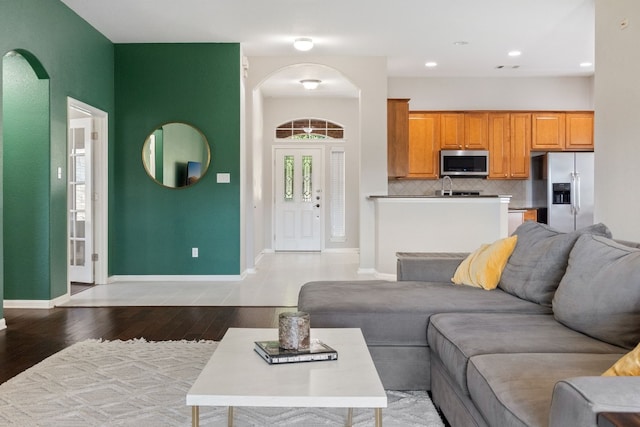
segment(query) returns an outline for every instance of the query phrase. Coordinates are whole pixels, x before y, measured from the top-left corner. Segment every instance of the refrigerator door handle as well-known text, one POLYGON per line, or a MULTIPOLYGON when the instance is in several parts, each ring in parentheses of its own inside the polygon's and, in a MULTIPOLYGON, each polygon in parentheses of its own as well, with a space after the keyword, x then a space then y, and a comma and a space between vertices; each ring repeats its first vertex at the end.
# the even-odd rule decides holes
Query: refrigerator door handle
POLYGON ((570 196, 570 211, 573 216, 577 213, 576 208, 576 199, 577 195, 576 190, 577 190, 576 179, 576 175, 573 171, 570 174, 571 181, 570 196))
POLYGON ((576 214, 580 212, 581 206, 581 189, 580 174, 576 172, 574 175, 575 177, 575 196, 574 198, 575 202, 574 207, 576 214))

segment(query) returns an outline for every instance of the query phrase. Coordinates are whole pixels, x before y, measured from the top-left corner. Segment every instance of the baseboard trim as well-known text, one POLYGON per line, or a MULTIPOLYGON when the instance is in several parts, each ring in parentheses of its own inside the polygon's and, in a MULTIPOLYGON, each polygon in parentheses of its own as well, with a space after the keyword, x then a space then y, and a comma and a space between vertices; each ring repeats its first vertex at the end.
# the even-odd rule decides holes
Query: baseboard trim
POLYGON ((326 248, 322 250, 322 253, 343 253, 358 254, 359 252, 359 248, 326 248))
POLYGON ((395 274, 381 273, 376 271, 374 274, 375 277, 379 279, 393 281, 397 281, 397 277, 395 274))
POLYGON ((9 300, 5 299, 3 302, 3 307, 6 308, 36 309, 50 309, 56 306, 67 302, 70 298, 69 294, 65 294, 61 296, 50 300, 9 300))
POLYGON ((242 281, 246 275, 246 271, 239 275, 117 275, 109 277, 108 283, 127 282, 209 282, 232 281, 242 281))
POLYGON ((0 321, 0 330, 2 330, 6 329, 7 325, 6 324, 5 318, 1 318, 0 321))

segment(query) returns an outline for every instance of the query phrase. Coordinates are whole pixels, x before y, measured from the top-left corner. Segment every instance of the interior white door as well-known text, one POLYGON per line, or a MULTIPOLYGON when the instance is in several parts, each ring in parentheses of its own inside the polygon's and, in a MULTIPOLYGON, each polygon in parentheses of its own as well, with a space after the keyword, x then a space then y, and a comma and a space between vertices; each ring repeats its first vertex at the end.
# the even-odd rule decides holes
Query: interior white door
POLYGON ((320 251, 322 247, 322 221, 323 217, 322 176, 323 169, 321 148, 276 148, 274 152, 275 158, 274 164, 275 226, 275 251, 320 251))
POLYGON ((70 119, 69 124, 69 249, 69 278, 71 282, 94 283, 92 256, 93 246, 92 196, 93 192, 92 184, 92 144, 91 140, 92 128, 92 118, 84 118, 80 119, 70 119))

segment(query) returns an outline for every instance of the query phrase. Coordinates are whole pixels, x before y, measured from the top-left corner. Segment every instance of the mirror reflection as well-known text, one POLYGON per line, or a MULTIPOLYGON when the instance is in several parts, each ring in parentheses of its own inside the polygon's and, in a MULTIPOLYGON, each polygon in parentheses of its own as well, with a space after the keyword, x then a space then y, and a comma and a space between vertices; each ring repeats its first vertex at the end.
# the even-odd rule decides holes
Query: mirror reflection
POLYGON ((142 153, 143 163, 147 174, 158 183, 171 188, 180 188, 195 184, 207 171, 210 161, 210 152, 208 142, 200 130, 188 124, 175 122, 165 124, 154 130, 145 140, 142 153))

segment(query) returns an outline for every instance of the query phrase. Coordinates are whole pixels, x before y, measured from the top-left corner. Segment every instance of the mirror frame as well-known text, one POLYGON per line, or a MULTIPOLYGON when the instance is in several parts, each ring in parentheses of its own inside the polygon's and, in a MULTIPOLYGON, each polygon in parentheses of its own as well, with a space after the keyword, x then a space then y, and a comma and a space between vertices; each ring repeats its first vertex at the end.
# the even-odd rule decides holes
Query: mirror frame
POLYGON ((211 165, 211 149, 208 140, 202 131, 197 127, 188 122, 180 121, 171 121, 169 122, 165 122, 157 126, 149 133, 147 135, 142 145, 141 155, 141 159, 143 167, 147 176, 157 184, 165 188, 172 189, 185 189, 197 184, 207 173, 211 165), (157 131, 168 125, 172 125, 174 124, 185 125, 198 132, 205 147, 206 151, 206 158, 203 162, 202 170, 199 179, 195 182, 191 184, 187 184, 180 186, 170 186, 160 181, 150 173, 149 166, 145 158, 145 151, 150 141, 151 136, 157 131))

